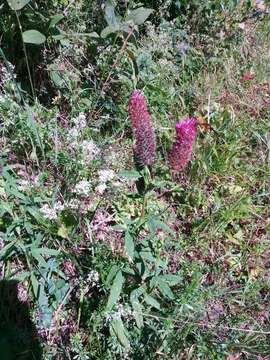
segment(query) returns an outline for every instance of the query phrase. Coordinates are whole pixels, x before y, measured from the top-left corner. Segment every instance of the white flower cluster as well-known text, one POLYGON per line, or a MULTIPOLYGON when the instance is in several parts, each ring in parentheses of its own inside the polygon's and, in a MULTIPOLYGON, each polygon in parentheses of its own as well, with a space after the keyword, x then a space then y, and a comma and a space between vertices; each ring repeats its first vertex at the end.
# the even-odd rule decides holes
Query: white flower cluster
POLYGON ((88 285, 89 286, 94 287, 98 285, 99 279, 99 273, 97 271, 93 270, 91 270, 88 275, 86 281, 88 285))
POLYGON ((96 192, 102 195, 103 194, 107 187, 107 183, 115 178, 116 175, 114 171, 112 170, 100 170, 99 172, 98 170, 99 180, 99 184, 95 187, 96 192))
POLYGON ((119 304, 116 311, 111 313, 106 316, 106 322, 110 323, 111 321, 116 320, 121 318, 126 320, 128 321, 134 319, 134 313, 132 309, 128 307, 125 307, 121 304, 119 304))
POLYGON ((72 210, 78 210, 80 207, 80 201, 77 199, 71 199, 67 204, 67 208, 68 208, 72 210))
POLYGON ((101 170, 99 171, 98 172, 99 178, 99 182, 102 183, 107 183, 109 181, 113 180, 115 177, 115 172, 112 170, 101 170))
POLYGON ((48 204, 44 204, 40 209, 40 212, 43 214, 44 218, 51 220, 56 220, 58 216, 58 213, 62 212, 64 209, 64 205, 60 202, 58 201, 53 207, 48 204))
POLYGON ((92 140, 89 141, 85 140, 80 145, 82 157, 81 163, 83 164, 81 165, 86 165, 90 163, 91 161, 95 159, 100 152, 100 150, 92 140))
POLYGON ((78 139, 81 134, 81 132, 87 125, 86 120, 86 116, 82 113, 80 113, 77 118, 72 118, 72 121, 74 125, 71 129, 69 129, 67 136, 67 140, 70 144, 70 147, 73 148, 77 148, 78 146, 78 139))
POLYGON ((90 194, 91 188, 90 182, 85 180, 82 180, 76 184, 72 192, 78 195, 87 196, 90 194))
POLYGON ((70 144, 71 149, 72 148, 76 148, 78 143, 77 139, 79 136, 79 132, 77 128, 75 127, 74 127, 70 129, 67 135, 67 139, 70 144))
POLYGON ((12 75, 13 73, 13 77, 16 78, 16 74, 14 72, 15 66, 8 62, 7 66, 5 65, 0 63, 0 85, 3 86, 9 81, 12 80, 12 75))
POLYGON ((80 113, 77 118, 73 118, 72 120, 75 125, 75 128, 79 130, 84 129, 87 125, 86 120, 86 116, 82 113, 80 113))

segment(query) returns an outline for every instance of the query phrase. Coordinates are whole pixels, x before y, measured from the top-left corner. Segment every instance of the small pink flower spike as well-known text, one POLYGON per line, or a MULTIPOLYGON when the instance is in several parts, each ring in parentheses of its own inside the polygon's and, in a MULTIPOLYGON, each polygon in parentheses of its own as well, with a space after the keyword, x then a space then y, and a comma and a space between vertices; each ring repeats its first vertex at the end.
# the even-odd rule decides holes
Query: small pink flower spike
POLYGON ((197 131, 197 127, 198 123, 195 118, 189 118, 191 119, 186 119, 176 124, 176 139, 172 149, 169 153, 169 160, 172 170, 176 171, 180 171, 186 167, 192 156, 192 152, 193 144, 195 140, 197 131))
POLYGON ((130 99, 129 104, 129 115, 131 119, 133 131, 135 139, 134 153, 137 159, 141 165, 151 165, 154 163, 156 147, 155 140, 155 136, 154 131, 152 125, 150 113, 149 114, 144 96, 138 91, 134 91, 130 99))

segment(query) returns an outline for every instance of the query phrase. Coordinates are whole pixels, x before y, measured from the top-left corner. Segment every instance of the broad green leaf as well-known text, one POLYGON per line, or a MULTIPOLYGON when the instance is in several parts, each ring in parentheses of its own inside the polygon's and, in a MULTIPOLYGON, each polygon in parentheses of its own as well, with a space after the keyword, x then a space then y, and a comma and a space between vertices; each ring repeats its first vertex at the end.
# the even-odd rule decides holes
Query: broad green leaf
POLYGON ((7 0, 7 1, 9 5, 12 10, 20 10, 31 1, 29 0, 7 0))
POLYGON ((161 281, 167 282, 170 286, 174 286, 180 283, 182 279, 179 275, 169 274, 165 275, 158 276, 163 280, 161 281))
POLYGON ((103 38, 106 38, 108 35, 118 32, 120 29, 118 25, 114 25, 116 26, 108 26, 102 30, 101 34, 99 35, 103 38))
POLYGON ((116 319, 111 322, 111 327, 118 340, 123 347, 128 348, 130 347, 130 344, 126 334, 127 334, 127 331, 121 319, 119 318, 120 319, 116 319))
POLYGON ((138 171, 134 170, 126 170, 121 172, 120 171, 119 176, 127 179, 135 179, 135 180, 140 178, 141 176, 141 175, 138 171))
POLYGON ((127 20, 131 20, 133 21, 135 25, 142 25, 146 20, 153 12, 155 10, 146 8, 141 7, 141 8, 136 9, 131 11, 128 16, 127 20))
POLYGON ((24 32, 23 31, 22 38, 23 36, 23 41, 26 43, 34 44, 38 45, 42 44, 46 41, 46 37, 43 34, 36 30, 28 30, 24 32))
POLYGON ((169 286, 167 283, 160 280, 158 284, 158 289, 159 289, 161 293, 164 297, 169 299, 172 300, 174 299, 174 295, 169 286))
POLYGON ((121 293, 122 287, 124 282, 124 278, 122 274, 122 271, 119 271, 116 276, 113 283, 111 288, 109 297, 108 302, 106 308, 107 311, 110 311, 117 302, 119 297, 121 293))
POLYGON ((151 232, 155 234, 158 229, 164 230, 163 231, 172 235, 175 235, 174 231, 170 228, 167 224, 160 220, 155 218, 151 218, 147 223, 151 232))
POLYGON ((136 274, 134 270, 135 269, 130 268, 132 267, 126 266, 127 267, 123 268, 123 272, 129 275, 131 275, 135 276, 136 274))
POLYGON ((61 21, 64 17, 64 15, 62 14, 59 14, 52 16, 49 24, 49 28, 52 28, 53 27, 61 21))
POLYGON ((156 308, 156 309, 160 310, 160 305, 157 300, 153 298, 153 297, 149 295, 145 295, 144 298, 145 302, 149 305, 156 308))
POLYGON ((133 300, 131 299, 136 299, 136 298, 138 299, 141 295, 145 294, 145 288, 141 286, 141 287, 138 288, 132 291, 130 295, 130 299, 133 300))
POLYGON ((36 255, 37 254, 48 256, 57 256, 59 254, 59 250, 52 249, 46 248, 33 248, 31 252, 36 255))
POLYGON ((126 232, 125 235, 125 250, 128 257, 132 260, 133 260, 134 256, 134 242, 132 237, 129 232, 126 232))
POLYGON ((116 19, 114 8, 115 10, 114 4, 113 6, 112 1, 108 0, 106 1, 105 10, 105 18, 108 24, 108 25, 113 27, 117 25, 117 17, 116 19))

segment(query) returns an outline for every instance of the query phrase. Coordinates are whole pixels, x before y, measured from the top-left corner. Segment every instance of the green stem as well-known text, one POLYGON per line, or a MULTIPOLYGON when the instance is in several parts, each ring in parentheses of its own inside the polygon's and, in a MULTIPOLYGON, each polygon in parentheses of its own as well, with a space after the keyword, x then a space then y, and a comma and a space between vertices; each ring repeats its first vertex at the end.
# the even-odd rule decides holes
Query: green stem
POLYGON ((29 80, 31 88, 32 95, 35 100, 36 98, 35 92, 34 88, 31 75, 29 63, 27 53, 26 47, 23 38, 23 33, 21 23, 18 15, 16 10, 15 12, 16 16, 20 31, 22 40, 23 47, 23 51, 25 56, 26 63, 28 75, 29 76, 29 80))

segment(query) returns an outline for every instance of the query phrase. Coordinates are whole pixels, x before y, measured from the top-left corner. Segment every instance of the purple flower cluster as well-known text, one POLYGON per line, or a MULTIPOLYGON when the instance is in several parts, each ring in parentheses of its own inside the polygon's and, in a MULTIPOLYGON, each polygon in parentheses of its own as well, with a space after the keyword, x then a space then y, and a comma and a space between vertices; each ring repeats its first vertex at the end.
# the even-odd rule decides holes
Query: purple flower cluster
MULTIPOLYGON (((129 105, 129 114, 131 121, 135 139, 134 154, 140 165, 151 165, 154 163, 156 150, 155 135, 152 125, 150 113, 149 113, 144 96, 138 91, 134 91, 130 98, 129 105)), ((169 151, 168 158, 171 169, 176 172, 182 171, 186 167, 192 156, 193 145, 196 137, 198 121, 194 118, 189 118, 176 123, 176 137, 175 142, 171 150, 169 151)))
POLYGON ((134 150, 135 156, 140 164, 149 166, 153 164, 155 157, 156 147, 154 130, 153 130, 150 113, 149 114, 144 96, 138 91, 134 91, 130 99, 129 104, 129 115, 131 119, 133 131, 135 139, 135 145, 134 150))
POLYGON ((184 169, 190 160, 192 155, 193 144, 195 140, 197 131, 197 122, 194 118, 190 118, 177 123, 176 126, 176 139, 172 149, 169 154, 169 162, 172 170, 177 171, 184 169))

